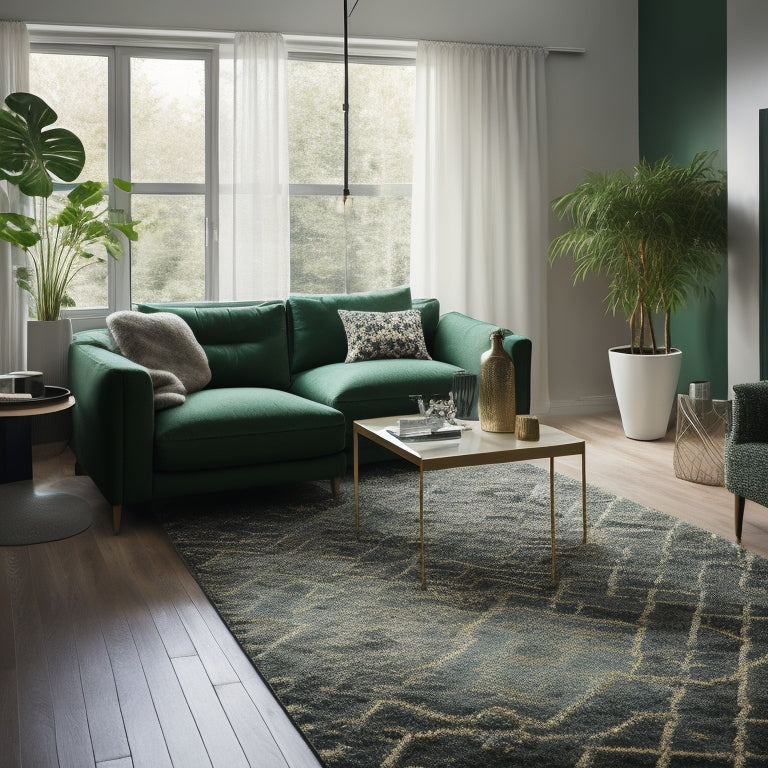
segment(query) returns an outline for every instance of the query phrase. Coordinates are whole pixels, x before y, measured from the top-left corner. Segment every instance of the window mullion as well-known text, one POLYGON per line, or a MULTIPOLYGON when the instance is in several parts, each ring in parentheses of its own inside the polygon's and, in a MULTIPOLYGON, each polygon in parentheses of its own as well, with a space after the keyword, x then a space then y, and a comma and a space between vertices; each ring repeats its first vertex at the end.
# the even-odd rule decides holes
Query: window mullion
POLYGON ((206 59, 206 129, 206 193, 205 216, 206 259, 205 268, 205 296, 207 300, 219 300, 218 260, 218 209, 219 191, 218 187, 219 137, 218 129, 219 123, 218 100, 219 69, 217 56, 209 55, 206 59))
MULTIPOLYGON (((108 176, 110 207, 124 210, 128 219, 141 218, 154 221, 163 205, 169 205, 186 216, 179 232, 179 243, 188 235, 190 247, 180 249, 185 255, 193 249, 198 281, 189 289, 195 292, 189 299, 216 299, 218 295, 217 275, 218 215, 217 96, 218 63, 215 41, 184 44, 182 37, 146 41, 109 34, 108 30, 80 39, 59 36, 61 29, 36 30, 32 53, 74 56, 103 56, 107 66, 101 65, 99 83, 106 88, 106 93, 99 92, 106 115, 100 117, 98 142, 90 141, 100 152, 99 177, 108 176), (154 87, 172 103, 176 90, 167 73, 177 62, 194 70, 204 90, 204 126, 200 99, 194 104, 199 108, 192 118, 199 147, 194 155, 199 161, 196 174, 187 177, 169 162, 170 171, 163 165, 147 168, 147 132, 163 130, 163 120, 155 120, 144 96, 154 87), (133 182, 131 193, 120 191, 111 182, 114 176, 133 182), (154 77, 146 90, 132 78, 149 76, 154 77), (134 183, 134 177, 145 179, 170 179, 167 183, 134 183), (173 182, 174 177, 187 178, 196 183, 173 182), (153 60, 137 67, 136 59, 153 60), (142 148, 139 152, 134 145, 137 140, 142 148), (168 60, 155 66, 154 60, 168 60)), ((98 306, 74 308, 71 313, 91 319, 116 310, 132 308, 132 283, 139 293, 143 292, 148 262, 144 255, 152 251, 152 230, 139 227, 139 244, 134 244, 121 236, 125 256, 118 260, 106 259, 106 296, 102 282, 91 293, 96 293, 98 306)), ((77 85, 57 77, 55 66, 50 77, 52 95, 77 85)), ((173 140, 169 143, 161 135, 158 144, 168 152, 174 152, 173 140)), ((57 190, 64 193, 74 185, 57 185, 57 190)), ((173 290, 184 292, 188 286, 175 284, 173 290)), ((177 254, 169 245, 168 253, 173 259, 177 254)), ((41 81, 45 71, 40 63, 41 81)), ((179 92, 186 83, 179 81, 179 92)), ((71 72, 64 68, 58 74, 71 72)), ((144 300, 137 292, 136 300, 144 300)))
MULTIPOLYGON (((114 60, 114 78, 111 99, 114 103, 114 108, 110 110, 110 119, 114 122, 110 127, 110 134, 113 138, 110 160, 113 165, 110 175, 127 180, 131 180, 130 153, 130 57, 125 49, 117 48, 114 60)), ((125 240, 125 246, 128 250, 124 257, 118 261, 112 260, 110 266, 113 278, 110 282, 110 307, 111 311, 131 309, 130 243, 125 240)), ((113 203, 115 207, 125 210, 127 218, 131 219, 131 194, 113 188, 113 203)))
POLYGON ((132 194, 154 195, 206 195, 206 185, 197 183, 152 182, 136 182, 132 184, 132 194))
MULTIPOLYGON (((350 184, 350 190, 353 197, 411 197, 412 185, 408 183, 396 184, 350 184)), ((341 192, 341 184, 307 184, 293 183, 289 185, 290 196, 339 196, 341 192)))

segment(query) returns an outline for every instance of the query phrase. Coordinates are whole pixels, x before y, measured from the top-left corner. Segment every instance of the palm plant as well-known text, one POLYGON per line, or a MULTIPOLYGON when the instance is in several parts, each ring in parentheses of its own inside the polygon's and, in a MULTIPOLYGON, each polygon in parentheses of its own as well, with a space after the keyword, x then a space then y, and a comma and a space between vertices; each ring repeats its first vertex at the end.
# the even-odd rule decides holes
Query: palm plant
POLYGON ((650 163, 642 160, 629 174, 622 170, 604 173, 592 172, 571 192, 555 200, 552 207, 559 217, 570 221, 572 228, 552 240, 549 251, 550 261, 570 253, 575 260, 574 283, 592 273, 604 274, 609 279, 608 311, 621 311, 628 320, 632 353, 658 353, 653 315, 662 314, 664 319, 664 353, 671 350, 670 315, 685 305, 688 296, 706 294, 711 280, 721 268, 727 240, 726 185, 724 173, 715 171, 711 165, 715 153, 698 153, 688 166, 675 166, 669 157, 650 163))
MULTIPOLYGON (((73 280, 82 269, 91 264, 105 261, 94 249, 102 245, 108 255, 117 259, 123 254, 118 232, 135 241, 138 236, 135 229, 137 222, 126 221, 122 211, 110 209, 105 202, 105 184, 94 181, 83 181, 69 192, 62 207, 54 212, 49 204, 54 188, 54 179, 70 183, 80 175, 85 162, 85 152, 82 143, 74 133, 62 128, 49 128, 57 119, 57 114, 42 99, 32 94, 17 91, 5 99, 5 108, 0 110, 0 178, 15 186, 30 200, 32 216, 22 212, 0 212, 0 239, 24 250, 29 258, 29 267, 17 271, 17 282, 33 297, 35 317, 40 320, 59 319, 61 306, 74 306, 69 290, 73 280)), ((114 178, 115 186, 130 192, 130 183, 114 178)))

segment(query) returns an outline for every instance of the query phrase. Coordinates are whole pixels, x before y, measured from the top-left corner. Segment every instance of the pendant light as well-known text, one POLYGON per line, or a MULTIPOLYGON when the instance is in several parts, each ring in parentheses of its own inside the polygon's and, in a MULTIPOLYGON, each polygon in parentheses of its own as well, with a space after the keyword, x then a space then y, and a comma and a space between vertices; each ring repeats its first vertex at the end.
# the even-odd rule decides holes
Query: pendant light
POLYGON ((355 0, 352 10, 348 11, 348 0, 343 0, 344 22, 344 101, 343 105, 344 121, 344 174, 342 200, 342 205, 346 208, 347 202, 351 197, 349 186, 349 53, 348 20, 357 6, 359 0, 355 0))

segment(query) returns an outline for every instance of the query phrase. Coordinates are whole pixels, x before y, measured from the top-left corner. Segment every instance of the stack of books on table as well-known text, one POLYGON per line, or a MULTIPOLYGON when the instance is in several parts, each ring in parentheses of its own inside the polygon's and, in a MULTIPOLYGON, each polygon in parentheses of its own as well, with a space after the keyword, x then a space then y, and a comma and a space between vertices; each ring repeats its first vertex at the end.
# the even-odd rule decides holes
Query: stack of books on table
POLYGON ((412 418, 410 419, 399 419, 397 427, 388 429, 388 432, 403 442, 424 442, 454 440, 461 437, 462 431, 460 427, 446 423, 435 429, 428 418, 412 418))
POLYGON ((26 402, 35 398, 43 397, 45 387, 42 378, 42 373, 38 372, 17 371, 0 375, 0 403, 11 403, 26 402))

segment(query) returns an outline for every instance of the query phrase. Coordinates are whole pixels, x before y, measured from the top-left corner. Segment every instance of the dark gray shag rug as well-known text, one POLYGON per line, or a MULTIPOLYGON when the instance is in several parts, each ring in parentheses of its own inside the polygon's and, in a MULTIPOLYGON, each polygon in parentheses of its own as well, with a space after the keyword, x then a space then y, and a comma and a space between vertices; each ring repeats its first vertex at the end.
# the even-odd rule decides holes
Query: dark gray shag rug
POLYGON ((327 766, 334 768, 401 768, 527 766, 595 768, 647 766, 755 768, 768 765, 768 561, 712 534, 596 488, 588 488, 589 542, 581 544, 581 483, 558 474, 556 488, 559 584, 550 582, 549 483, 547 470, 528 464, 430 472, 425 479, 428 590, 420 590, 418 534, 418 473, 398 463, 364 467, 361 479, 361 537, 354 539, 354 489, 348 476, 336 502, 323 482, 168 505, 162 516, 168 534, 248 655, 327 766))

